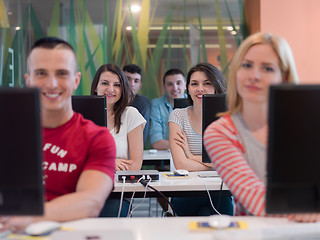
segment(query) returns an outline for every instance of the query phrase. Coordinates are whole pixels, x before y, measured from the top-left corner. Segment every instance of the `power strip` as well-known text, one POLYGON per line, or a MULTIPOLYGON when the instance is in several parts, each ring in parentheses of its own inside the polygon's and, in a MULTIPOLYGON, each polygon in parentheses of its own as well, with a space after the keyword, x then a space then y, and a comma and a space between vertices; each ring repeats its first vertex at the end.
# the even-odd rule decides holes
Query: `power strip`
POLYGON ((160 174, 158 170, 132 170, 128 171, 116 171, 116 181, 121 182, 123 181, 123 178, 121 177, 125 177, 127 179, 124 181, 129 182, 136 182, 142 177, 144 178, 142 179, 148 180, 151 178, 152 181, 156 181, 160 179, 160 174))

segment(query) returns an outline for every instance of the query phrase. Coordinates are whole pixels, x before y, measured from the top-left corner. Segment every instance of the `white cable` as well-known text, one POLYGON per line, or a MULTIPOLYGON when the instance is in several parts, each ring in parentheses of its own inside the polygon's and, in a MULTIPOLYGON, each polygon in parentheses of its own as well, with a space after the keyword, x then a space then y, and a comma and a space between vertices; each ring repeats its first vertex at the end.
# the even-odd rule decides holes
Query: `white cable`
POLYGON ((163 212, 162 216, 163 218, 168 216, 167 215, 167 214, 171 214, 172 213, 168 210, 164 212, 163 212))
MULTIPOLYGON (((134 189, 130 202, 127 214, 127 219, 129 217, 130 213, 130 209, 132 205, 133 200, 136 190, 139 185, 140 184, 137 184, 134 189)), ((144 179, 144 176, 142 176, 137 182, 137 183, 141 183, 139 182, 144 179)))
POLYGON ((118 214, 118 219, 120 216, 121 211, 122 207, 123 199, 125 184, 126 176, 122 176, 123 182, 123 184, 121 194, 120 202, 118 214))
POLYGON ((148 188, 148 186, 152 180, 151 177, 147 176, 149 177, 149 182, 146 184, 145 189, 145 190, 142 202, 141 203, 131 210, 129 217, 131 217, 134 210, 141 206, 143 203, 145 199, 147 190, 148 188))
POLYGON ((201 179, 204 184, 205 187, 210 201, 210 203, 214 211, 219 215, 221 215, 220 212, 219 213, 215 207, 214 207, 211 197, 210 193, 207 187, 206 182, 201 179))

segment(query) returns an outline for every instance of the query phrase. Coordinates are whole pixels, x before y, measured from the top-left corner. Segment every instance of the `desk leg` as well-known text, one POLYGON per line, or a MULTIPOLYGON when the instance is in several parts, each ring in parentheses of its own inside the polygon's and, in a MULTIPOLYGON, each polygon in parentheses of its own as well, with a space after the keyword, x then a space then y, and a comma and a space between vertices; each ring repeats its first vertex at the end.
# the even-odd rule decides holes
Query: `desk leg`
MULTIPOLYGON (((170 205, 168 204, 167 203, 168 208, 168 210, 167 208, 168 213, 173 213, 173 212, 170 205)), ((168 200, 171 204, 171 197, 168 197, 168 200)), ((172 215, 173 217, 173 214, 172 215)))
POLYGON ((149 198, 149 210, 148 217, 152 216, 151 215, 151 198, 149 198))

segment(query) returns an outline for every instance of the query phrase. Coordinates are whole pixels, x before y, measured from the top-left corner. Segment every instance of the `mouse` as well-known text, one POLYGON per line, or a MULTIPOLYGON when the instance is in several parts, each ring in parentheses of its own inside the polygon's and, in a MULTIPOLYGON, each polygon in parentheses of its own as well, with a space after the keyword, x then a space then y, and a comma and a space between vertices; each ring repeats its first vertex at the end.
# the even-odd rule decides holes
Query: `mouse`
POLYGON ((177 175, 184 176, 186 176, 190 173, 186 170, 178 169, 180 170, 176 170, 173 172, 177 175))
POLYGON ((52 221, 41 221, 33 223, 26 227, 25 232, 27 234, 32 236, 36 236, 45 235, 51 233, 52 231, 59 230, 61 226, 62 225, 58 222, 52 221))
POLYGON ((231 222, 231 216, 227 215, 212 215, 211 217, 210 215, 208 222, 211 227, 218 229, 226 228, 230 226, 231 222))
POLYGON ((149 149, 149 153, 152 154, 153 154, 157 153, 157 149, 149 149))

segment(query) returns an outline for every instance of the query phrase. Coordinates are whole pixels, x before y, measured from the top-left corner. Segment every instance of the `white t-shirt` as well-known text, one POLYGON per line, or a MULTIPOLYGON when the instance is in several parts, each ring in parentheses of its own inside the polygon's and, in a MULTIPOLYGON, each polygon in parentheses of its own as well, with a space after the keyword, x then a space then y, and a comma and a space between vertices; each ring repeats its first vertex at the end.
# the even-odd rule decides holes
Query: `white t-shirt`
POLYGON ((116 147, 116 158, 118 158, 129 159, 128 146, 128 141, 127 134, 140 125, 143 124, 143 128, 145 127, 146 121, 136 108, 128 106, 124 111, 121 117, 121 124, 119 133, 115 134, 115 129, 112 129, 110 132, 113 137, 115 141, 116 147))

